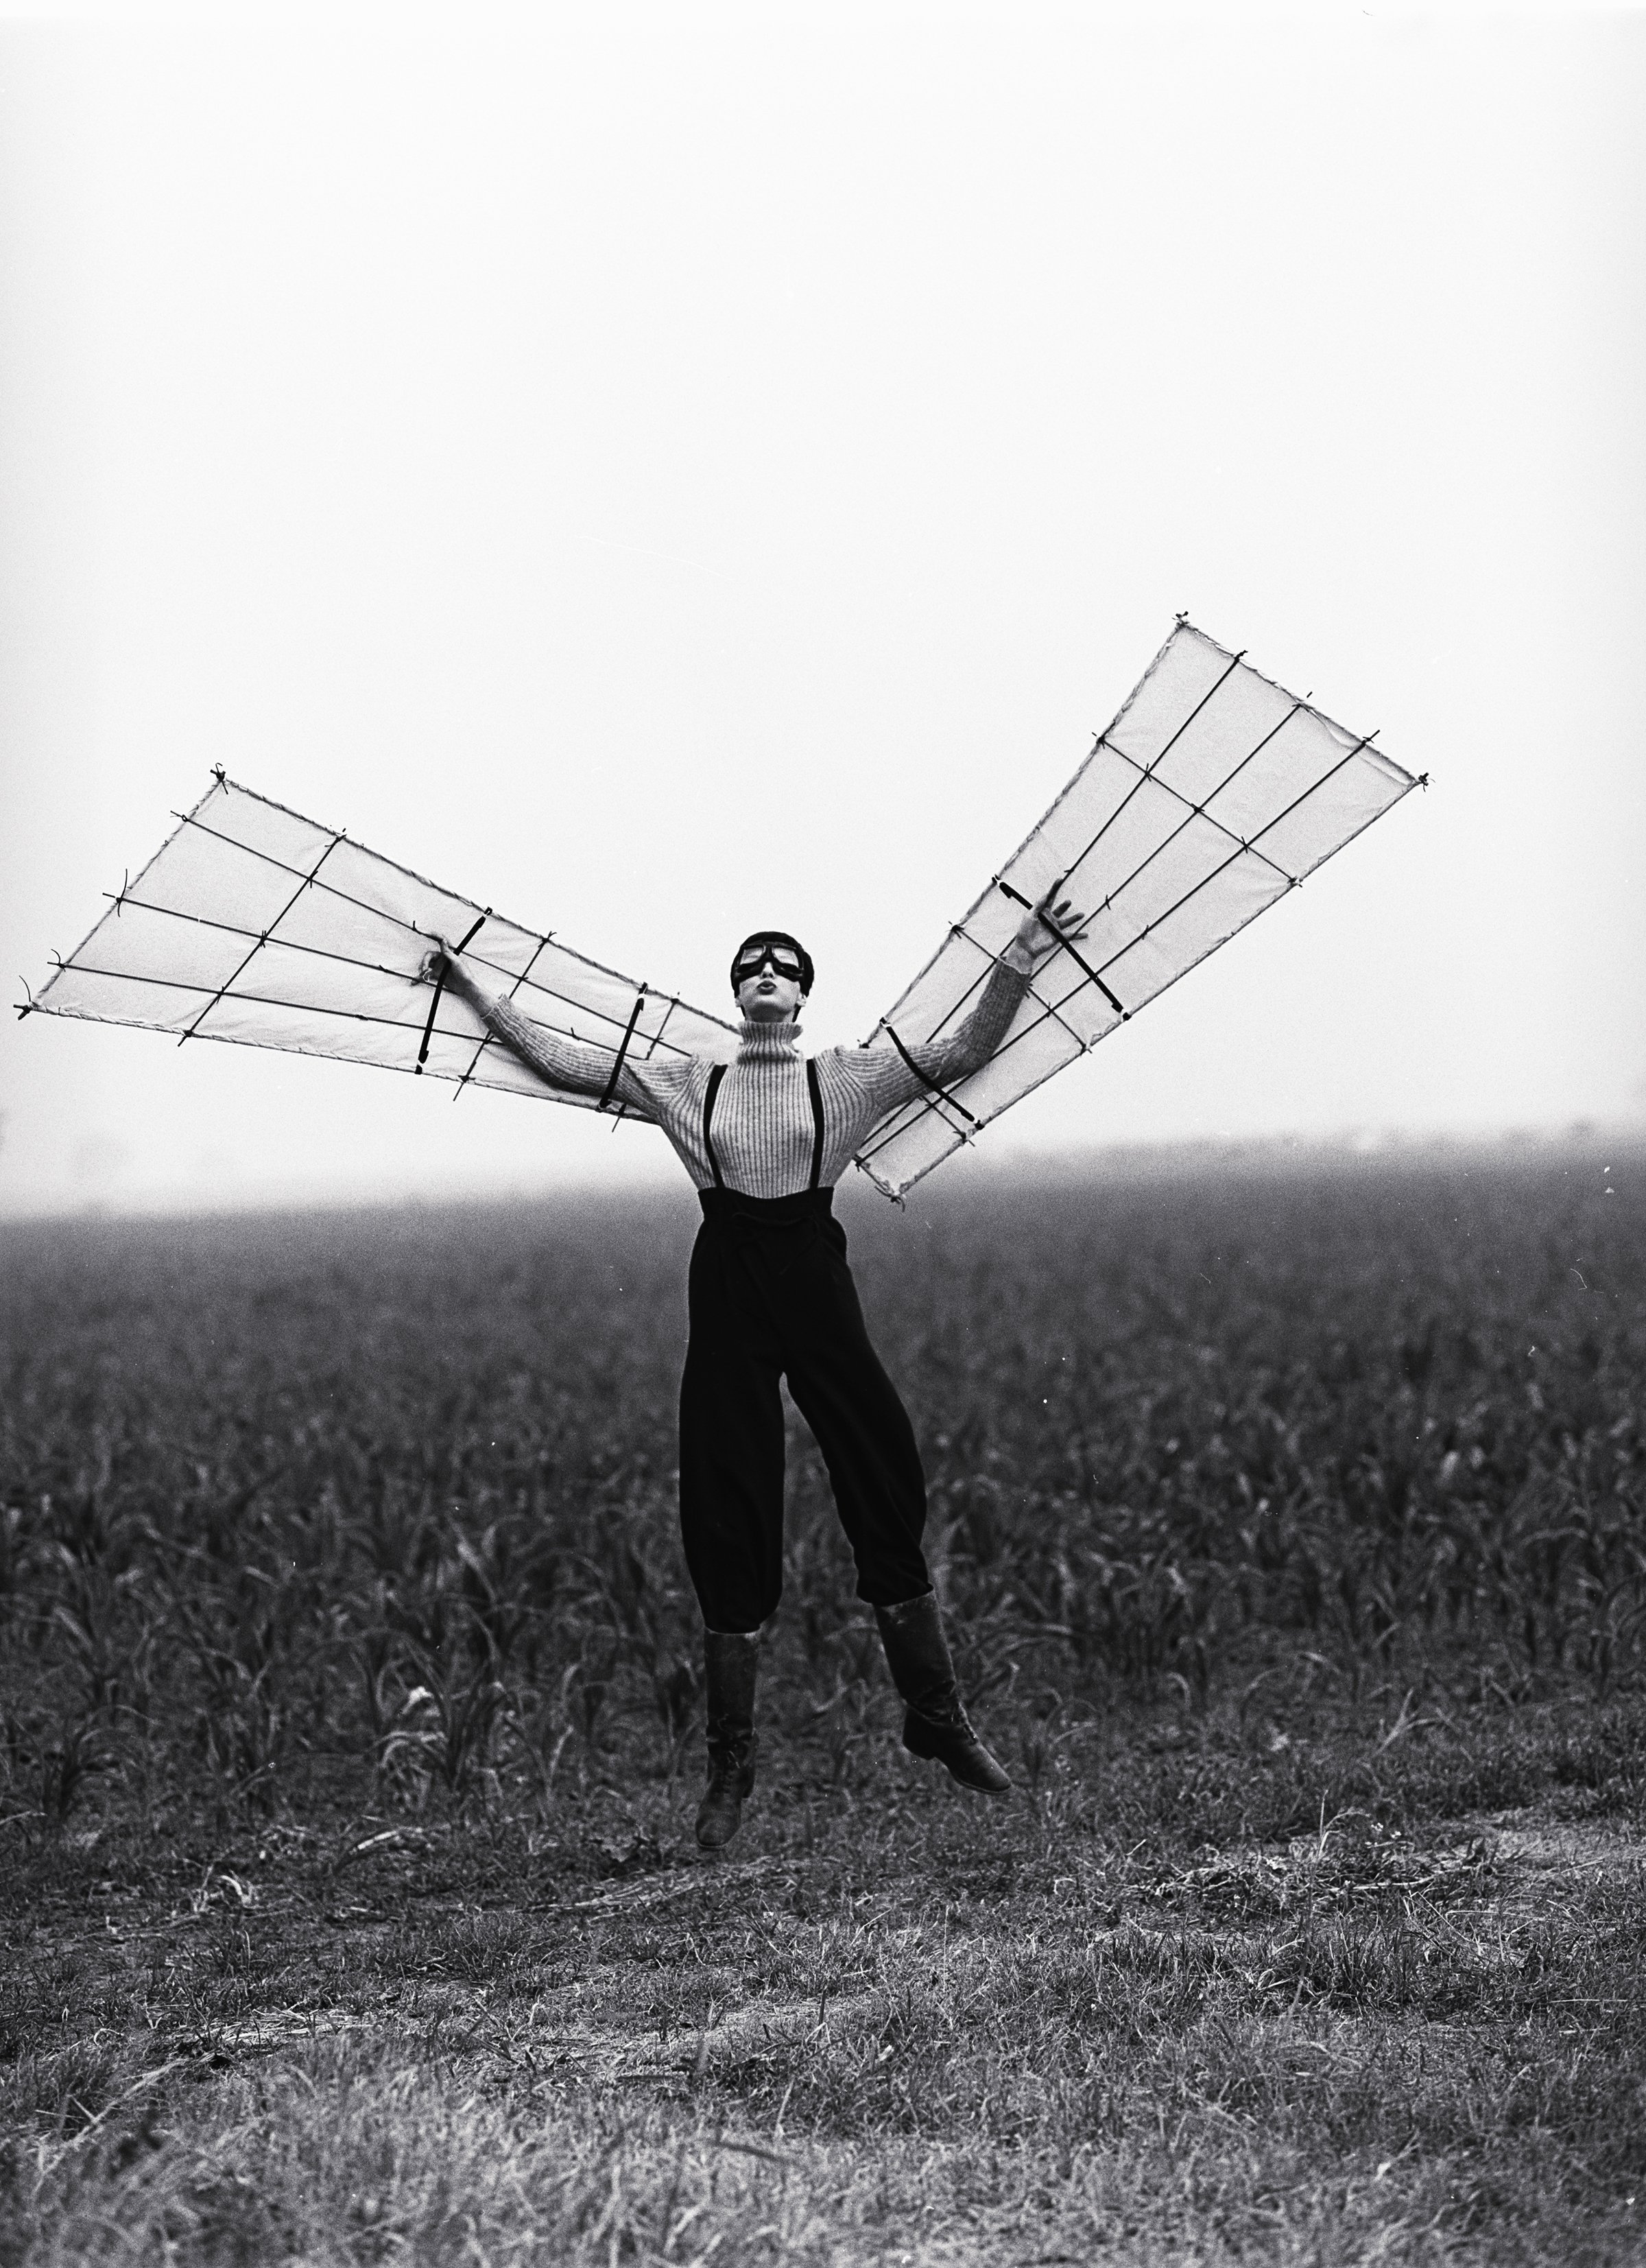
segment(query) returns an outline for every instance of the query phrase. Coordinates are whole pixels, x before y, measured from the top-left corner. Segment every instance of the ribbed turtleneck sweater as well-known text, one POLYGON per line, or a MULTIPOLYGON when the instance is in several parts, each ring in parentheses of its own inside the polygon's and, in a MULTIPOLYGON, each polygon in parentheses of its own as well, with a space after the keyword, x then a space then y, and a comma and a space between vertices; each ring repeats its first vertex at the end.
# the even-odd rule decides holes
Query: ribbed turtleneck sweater
MULTIPOLYGON (((810 1182, 815 1130, 797 1021, 742 1022, 737 1055, 726 1067, 716 1097, 712 1124, 713 1145, 725 1186, 748 1196, 771 1199, 805 1189, 810 1182)), ((873 1128, 932 1082, 946 1086, 982 1067, 1003 1037, 1026 988, 1027 976, 998 963, 972 1013, 948 1041, 909 1047, 914 1070, 890 1042, 820 1051, 815 1059, 825 1127, 819 1183, 832 1187, 873 1128)), ((660 1126, 699 1189, 713 1185, 714 1176, 703 1138, 704 1106, 713 1057, 697 1056, 622 1064, 615 1093, 630 1115, 660 1126)), ((582 1094, 604 1094, 611 1074, 612 1051, 562 1038, 497 998, 483 1011, 491 1031, 550 1086, 582 1094)))

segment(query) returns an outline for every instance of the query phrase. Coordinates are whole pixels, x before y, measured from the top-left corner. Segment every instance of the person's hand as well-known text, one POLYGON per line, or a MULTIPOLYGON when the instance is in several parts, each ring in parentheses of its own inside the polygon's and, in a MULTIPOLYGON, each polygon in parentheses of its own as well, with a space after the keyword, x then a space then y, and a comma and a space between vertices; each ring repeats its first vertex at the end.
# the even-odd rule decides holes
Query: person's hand
POLYGON ((1031 969, 1056 949, 1060 943, 1077 944, 1086 936, 1088 917, 1076 909, 1071 900, 1065 898, 1054 903, 1055 886, 1034 909, 1025 914, 1013 943, 1028 958, 1031 969))
POLYGON ((447 990, 473 1006, 483 1007, 485 996, 465 968, 455 949, 443 936, 437 932, 420 965, 415 981, 419 983, 442 983, 447 990))
POLYGON ((445 938, 436 932, 431 945, 421 961, 414 981, 419 983, 431 983, 443 979, 449 982, 458 965, 453 949, 445 938))

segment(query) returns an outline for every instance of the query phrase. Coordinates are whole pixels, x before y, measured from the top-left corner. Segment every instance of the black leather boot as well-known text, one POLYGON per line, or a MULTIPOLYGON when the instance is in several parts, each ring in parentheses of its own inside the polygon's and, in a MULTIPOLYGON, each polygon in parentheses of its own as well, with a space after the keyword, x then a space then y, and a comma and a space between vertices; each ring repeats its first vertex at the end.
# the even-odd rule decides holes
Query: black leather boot
POLYGON ((960 1786, 980 1792, 999 1793, 1010 1788, 1010 1778, 973 1727, 960 1697, 935 1594, 931 1592, 890 1608, 876 1607, 875 1611, 893 1683, 908 1705, 902 1736, 904 1748, 915 1756, 941 1762, 960 1786))
POLYGON ((704 1631, 709 1778, 696 1818, 694 1833, 699 1845, 710 1851, 724 1848, 738 1832, 743 1804, 753 1789, 757 1739, 753 1727, 759 1635, 704 1631))

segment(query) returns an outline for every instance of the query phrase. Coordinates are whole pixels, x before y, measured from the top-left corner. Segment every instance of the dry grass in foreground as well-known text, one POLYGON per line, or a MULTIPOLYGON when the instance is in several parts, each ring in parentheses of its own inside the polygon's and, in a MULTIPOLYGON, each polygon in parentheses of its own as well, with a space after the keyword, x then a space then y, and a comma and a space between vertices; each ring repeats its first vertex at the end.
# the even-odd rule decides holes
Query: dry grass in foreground
POLYGON ((26 1909, 5 1933, 7 2264, 491 2263, 978 2261, 1621 2262, 1642 2257, 1646 2141, 1646 1873, 1639 1707, 1583 1704, 1444 1725, 1345 1715, 1299 1743, 1322 1787, 1360 1774, 1385 1822, 1354 1806, 1303 1837, 1191 1850, 1159 1828, 1176 1795, 1256 1766, 1254 1739, 1230 1717, 1111 1725, 1065 1741, 1037 1793, 983 1811, 897 1761, 876 1786, 817 1790, 804 1737, 775 1742, 769 1796, 728 1861, 705 1865, 678 1845, 687 1791, 665 1787, 568 1802, 555 1833, 504 1816, 260 1827, 164 1855, 110 1831, 33 1851, 26 1909), (1437 1816, 1448 1795, 1486 1784, 1532 1800, 1493 1815, 1437 1816))

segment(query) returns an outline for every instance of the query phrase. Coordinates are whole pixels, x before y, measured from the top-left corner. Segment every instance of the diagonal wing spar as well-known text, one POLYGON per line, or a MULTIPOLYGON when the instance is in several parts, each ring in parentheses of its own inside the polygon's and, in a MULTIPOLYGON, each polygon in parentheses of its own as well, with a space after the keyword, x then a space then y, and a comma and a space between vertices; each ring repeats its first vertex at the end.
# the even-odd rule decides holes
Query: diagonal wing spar
MULTIPOLYGON (((22 1010, 365 1063, 624 1115, 614 1099, 619 1065, 664 1053, 728 1058, 736 1045, 731 1025, 437 884, 217 772, 211 787, 22 1010), (599 1099, 552 1091, 499 1044, 462 1000, 415 981, 430 937, 460 939, 499 991, 557 1034, 611 1049, 614 1078, 599 1099)), ((893 1200, 1018 1100, 1103 1038, 1289 890, 1422 780, 1182 619, 1068 786, 875 1028, 902 1049, 943 1037, 965 1016, 1024 916, 1054 888, 1092 913, 1084 937, 1044 962, 998 1050, 981 1070, 949 1090, 928 1090, 881 1122, 856 1162, 893 1200)))

